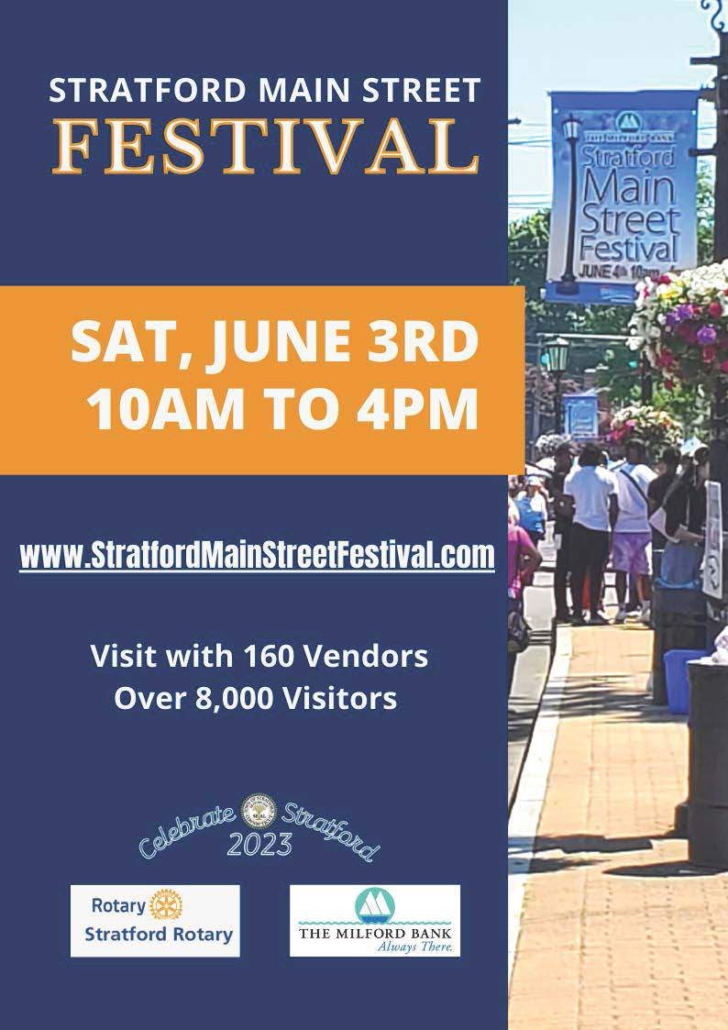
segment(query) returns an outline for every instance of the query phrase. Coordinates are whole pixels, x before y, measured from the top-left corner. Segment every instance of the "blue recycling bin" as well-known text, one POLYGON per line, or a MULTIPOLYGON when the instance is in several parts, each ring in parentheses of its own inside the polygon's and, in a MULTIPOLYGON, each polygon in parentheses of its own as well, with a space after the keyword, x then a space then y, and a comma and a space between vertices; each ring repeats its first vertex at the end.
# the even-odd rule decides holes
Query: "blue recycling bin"
POLYGON ((706 640, 706 606, 705 597, 700 590, 667 588, 657 580, 654 585, 652 612, 654 634, 652 676, 652 700, 655 705, 664 705, 668 703, 666 689, 664 655, 671 650, 704 648, 706 640))
POLYGON ((670 711, 674 714, 688 714, 690 693, 687 662, 705 657, 708 653, 704 650, 673 649, 665 653, 664 658, 667 698, 670 711))

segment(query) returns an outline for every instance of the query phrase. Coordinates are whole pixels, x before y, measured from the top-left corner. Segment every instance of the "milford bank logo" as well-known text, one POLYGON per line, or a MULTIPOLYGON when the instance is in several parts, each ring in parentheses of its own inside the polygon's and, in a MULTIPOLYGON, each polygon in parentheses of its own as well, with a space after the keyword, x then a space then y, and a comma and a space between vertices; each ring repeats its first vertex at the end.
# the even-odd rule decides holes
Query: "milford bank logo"
POLYGON ((616 128, 620 133, 631 134, 641 132, 643 125, 642 118, 636 111, 626 110, 621 112, 617 115, 615 120, 616 128))
POLYGON ((395 903, 391 894, 382 888, 374 887, 362 891, 356 899, 355 906, 356 915, 361 922, 367 924, 382 924, 387 923, 391 920, 395 910, 395 903))
POLYGON ((382 886, 316 884, 290 886, 289 954, 293 957, 322 958, 340 957, 385 958, 407 957, 412 958, 458 958, 460 954, 460 887, 456 885, 406 885, 398 884, 382 886))

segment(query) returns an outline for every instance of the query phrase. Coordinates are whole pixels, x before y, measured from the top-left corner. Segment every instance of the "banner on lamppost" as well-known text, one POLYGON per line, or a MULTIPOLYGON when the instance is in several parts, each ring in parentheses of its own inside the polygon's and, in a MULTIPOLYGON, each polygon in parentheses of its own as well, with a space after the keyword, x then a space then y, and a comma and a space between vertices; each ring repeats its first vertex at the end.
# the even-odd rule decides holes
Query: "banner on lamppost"
POLYGON ((636 284, 642 278, 697 265, 697 161, 689 152, 697 145, 697 94, 693 91, 644 91, 631 93, 582 93, 564 92, 552 93, 553 192, 546 290, 546 300, 576 304, 633 304, 636 284))
POLYGON ((706 517, 705 550, 703 572, 703 592, 709 596, 721 600, 723 596, 723 530, 722 507, 722 488, 720 482, 708 481, 706 487, 707 508, 706 517))

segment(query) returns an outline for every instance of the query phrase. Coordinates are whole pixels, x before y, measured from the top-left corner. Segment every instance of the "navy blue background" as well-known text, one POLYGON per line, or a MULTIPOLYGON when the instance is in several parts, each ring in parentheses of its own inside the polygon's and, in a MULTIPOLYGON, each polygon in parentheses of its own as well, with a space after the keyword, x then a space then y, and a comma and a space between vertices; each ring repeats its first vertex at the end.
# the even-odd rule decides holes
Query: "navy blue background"
MULTIPOLYGON (((281 1026, 315 1023, 324 1027, 370 1027, 373 1012, 361 999, 375 996, 407 1011, 414 1026, 437 1027, 487 1008, 491 1026, 501 1026, 505 940, 504 676, 501 598, 505 577, 430 575, 303 576, 149 575, 19 576, 15 547, 4 547, 2 575, 6 596, 3 737, 4 780, 11 796, 4 814, 10 847, 3 909, 6 931, 11 926, 25 1026, 42 1026, 49 1010, 71 1014, 77 1027, 142 1025, 215 1025, 235 1016, 281 1026), (419 961, 288 959, 288 883, 462 883, 463 958, 419 961), (68 955, 68 883, 242 883, 242 960, 69 960, 68 955), (339 646, 427 647, 432 665, 420 672, 370 671, 251 673, 240 663, 232 671, 95 670, 88 644, 111 641, 172 646, 219 641, 240 649, 250 642, 307 641, 339 646), (353 830, 381 850, 370 864, 312 832, 296 828, 289 858, 229 858, 229 830, 246 829, 241 822, 195 834, 148 861, 137 853, 138 840, 180 817, 230 805, 259 790, 331 818, 348 819, 353 830), (268 713, 120 713, 111 700, 119 684, 162 690, 254 682, 397 690, 398 709, 384 714, 290 713, 281 706, 268 713)), ((500 540, 504 529, 500 483, 477 477, 437 478, 209 478, 13 479, 5 541, 161 539, 181 543, 195 538, 324 540, 329 538, 457 541, 500 540)))
MULTIPOLYGON (((491 1027, 505 1026, 505 692, 503 576, 17 576, 18 542, 202 538, 379 539, 505 542, 502 481, 479 478, 101 478, 3 480, 3 761, 10 868, 4 879, 3 920, 15 967, 8 1002, 15 1025, 35 1027, 61 1017, 85 1028, 222 1025, 242 1021, 271 1026, 367 1027, 384 1012, 424 1029, 486 1018, 491 1027), (234 675, 96 671, 87 644, 111 639, 164 646, 221 639, 229 645, 307 639, 337 646, 427 647, 434 658, 428 671, 290 676, 295 681, 398 691, 399 709, 383 715, 312 714, 123 714, 110 700, 120 681, 157 689, 251 679, 242 665, 234 675), (288 883, 462 883, 463 958, 428 962, 288 959, 288 883), (242 883, 242 961, 70 960, 68 956, 68 884, 73 883, 242 883), (316 835, 298 829, 290 858, 228 858, 229 827, 204 831, 146 863, 137 852, 138 839, 181 816, 237 803, 250 791, 263 791, 331 818, 348 819, 355 832, 382 849, 372 865, 316 835)), ((505 4, 477 5, 459 0, 435 8, 403 0, 356 7, 330 3, 245 3, 16 6, 4 17, 11 60, 0 68, 7 150, 0 169, 3 221, 0 284, 502 283, 505 279, 505 4), (56 154, 52 117, 150 115, 159 125, 173 116, 358 116, 363 114, 373 128, 352 147, 344 174, 331 178, 313 152, 301 177, 223 177, 221 151, 209 146, 206 168, 195 176, 104 177, 104 145, 95 140, 87 175, 50 176, 56 154), (76 74, 119 75, 479 75, 485 82, 477 105, 233 106, 51 105, 45 100, 49 78, 76 74), (400 116, 423 165, 431 160, 430 116, 455 116, 453 161, 481 153, 480 176, 364 176, 381 131, 390 115, 400 116)), ((276 163, 274 140, 267 141, 268 165, 276 163)))
MULTIPOLYGON (((505 0, 485 5, 463 0, 429 6, 413 0, 375 0, 359 7, 330 2, 247 3, 216 0, 202 4, 132 1, 114 6, 76 0, 59 6, 15 6, 7 46, 16 57, 1 70, 5 138, 10 144, 0 168, 4 244, 0 258, 0 282, 18 284, 345 283, 358 284, 495 283, 505 281, 506 155, 505 0), (82 176, 50 175, 57 156, 55 117, 152 117, 158 152, 164 122, 173 117, 201 117, 203 126, 213 117, 365 117, 339 176, 330 176, 305 127, 295 135, 305 173, 300 176, 274 176, 262 168, 253 176, 221 175, 229 151, 229 129, 204 143, 208 157, 200 172, 192 175, 104 176, 109 141, 103 136, 91 140, 91 157, 82 176), (258 104, 254 95, 237 104, 80 104, 47 102, 51 78, 75 76, 237 76, 251 81, 258 75, 417 76, 481 76, 478 104, 258 104), (422 166, 432 164, 432 117, 454 117, 451 161, 466 164, 474 153, 482 155, 480 175, 395 175, 392 161, 385 176, 364 175, 390 116, 400 117, 422 166)), ((273 168, 277 163, 277 128, 265 141, 250 131, 249 158, 273 168)))

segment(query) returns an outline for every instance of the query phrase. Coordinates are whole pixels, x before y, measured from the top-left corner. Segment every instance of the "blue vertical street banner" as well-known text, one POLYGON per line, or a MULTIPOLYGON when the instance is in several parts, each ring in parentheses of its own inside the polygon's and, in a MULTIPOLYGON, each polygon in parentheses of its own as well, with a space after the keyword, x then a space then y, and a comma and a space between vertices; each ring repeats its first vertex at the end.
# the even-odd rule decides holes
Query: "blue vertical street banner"
POLYGON ((595 439, 599 434, 598 399, 596 392, 587 392, 567 395, 563 398, 564 418, 564 432, 577 441, 585 441, 595 439))
POLYGON ((492 1028, 506 1027, 506 474, 523 464, 523 291, 506 285, 505 249, 506 223, 506 5, 481 10, 460 0, 434 15, 415 2, 372 3, 352 14, 338 4, 129 2, 113 9, 75 0, 55 7, 14 6, 4 14, 7 51, 1 69, 6 150, 0 169, 0 315, 4 345, 4 400, 0 407, 4 714, 1 754, 7 832, 3 926, 9 953, 3 1007, 8 1026, 34 1028, 67 1021, 80 1030, 245 1025, 363 1029, 401 1013, 420 1030, 485 1018, 492 1028))
POLYGON ((636 284, 643 278, 695 266, 697 262, 697 219, 696 214, 697 160, 689 151, 696 147, 698 95, 693 91, 645 91, 632 93, 590 93, 558 92, 552 93, 553 194, 546 291, 546 300, 574 304, 633 304, 636 284))

